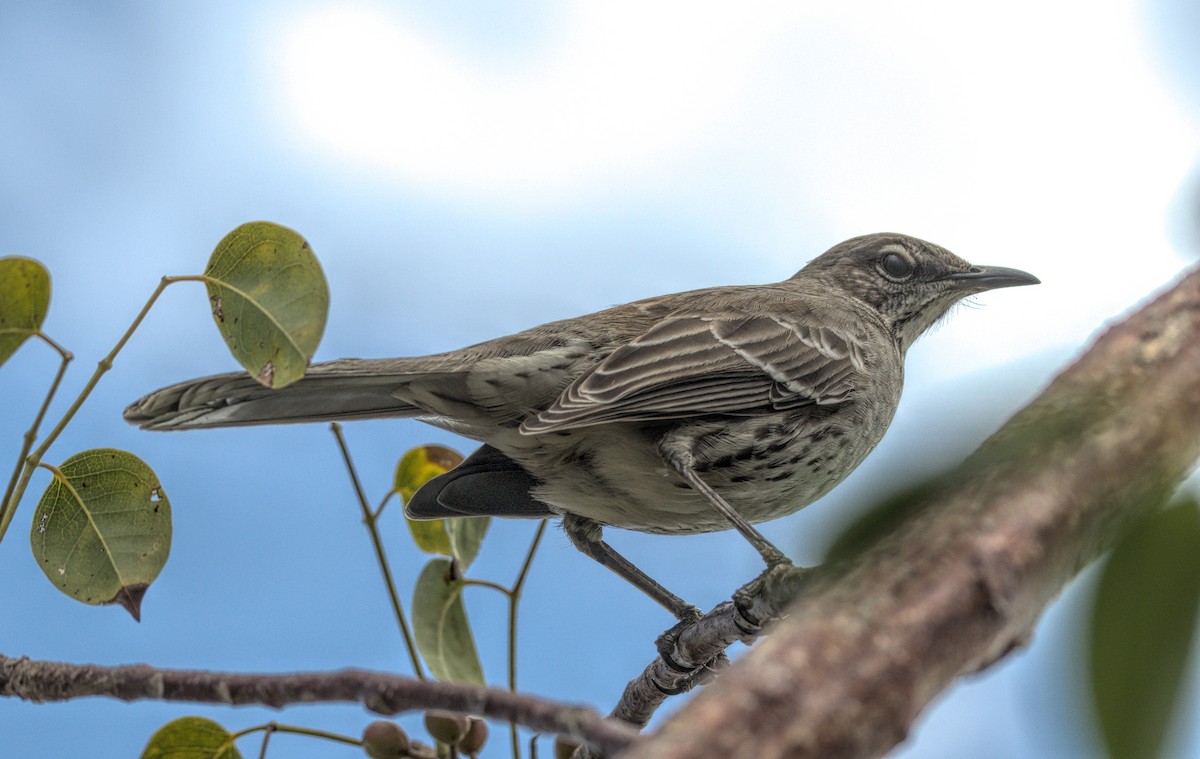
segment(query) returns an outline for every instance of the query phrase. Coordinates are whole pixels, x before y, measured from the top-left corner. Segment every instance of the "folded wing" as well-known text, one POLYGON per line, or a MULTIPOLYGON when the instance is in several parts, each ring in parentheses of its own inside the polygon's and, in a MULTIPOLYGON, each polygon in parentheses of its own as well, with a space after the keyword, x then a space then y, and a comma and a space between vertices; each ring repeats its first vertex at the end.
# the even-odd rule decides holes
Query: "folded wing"
POLYGON ((522 423, 521 432, 535 434, 614 422, 659 420, 712 414, 747 415, 813 404, 838 404, 852 398, 854 376, 864 365, 858 342, 844 330, 811 324, 799 317, 728 315, 724 316, 680 316, 664 320, 638 338, 621 347, 575 380, 550 407, 522 423))

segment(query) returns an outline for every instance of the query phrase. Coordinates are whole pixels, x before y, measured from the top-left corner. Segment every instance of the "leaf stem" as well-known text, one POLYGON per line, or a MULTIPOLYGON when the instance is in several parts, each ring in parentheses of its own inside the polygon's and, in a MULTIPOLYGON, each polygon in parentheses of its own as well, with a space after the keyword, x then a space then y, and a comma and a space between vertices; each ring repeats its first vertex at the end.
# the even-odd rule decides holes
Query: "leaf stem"
POLYGON ((264 752, 267 738, 274 733, 286 733, 319 738, 355 746, 362 746, 362 740, 352 737, 307 727, 289 725, 272 722, 264 724, 251 727, 232 733, 231 738, 235 740, 257 732, 265 732, 264 743, 264 752))
POLYGON ((16 501, 12 498, 32 447, 37 438, 37 434, 64 376, 69 364, 73 359, 73 354, 59 345, 39 329, 35 334, 45 342, 59 354, 61 359, 59 367, 50 387, 30 427, 24 434, 22 448, 16 461, 12 475, 6 487, 3 497, 0 501, 0 539, 1 541, 15 513, 16 501))
MULTIPOLYGON (((110 352, 98 362, 97 368, 78 396, 40 445, 24 459, 24 464, 18 483, 6 500, 0 507, 0 542, 3 537, 27 488, 35 468, 92 392, 102 376, 111 369, 115 358, 132 336, 166 287, 178 281, 203 281, 202 277, 194 275, 163 276, 158 285, 131 324, 110 352)), ((51 345, 57 350, 62 349, 51 341, 51 345)))
POLYGON ((513 593, 511 589, 498 583, 488 580, 465 577, 461 577, 461 582, 466 586, 477 586, 491 589, 501 593, 511 600, 513 593))
MULTIPOLYGON (((539 523, 515 582, 509 594, 508 647, 508 671, 509 689, 515 693, 517 689, 517 629, 519 602, 533 559, 545 531, 548 521, 544 519, 539 523)), ((510 722, 510 731, 514 759, 520 759, 520 748, 518 730, 516 722, 510 722)))
POLYGON ((377 526, 377 515, 371 511, 364 491, 354 466, 339 423, 334 422, 330 426, 344 461, 363 515, 363 521, 369 532, 393 610, 406 646, 415 676, 422 680, 426 679, 417 651, 416 646, 401 604, 377 526))
POLYGON ((384 509, 392 498, 398 494, 397 490, 393 489, 387 493, 373 513, 373 519, 379 519, 384 509))

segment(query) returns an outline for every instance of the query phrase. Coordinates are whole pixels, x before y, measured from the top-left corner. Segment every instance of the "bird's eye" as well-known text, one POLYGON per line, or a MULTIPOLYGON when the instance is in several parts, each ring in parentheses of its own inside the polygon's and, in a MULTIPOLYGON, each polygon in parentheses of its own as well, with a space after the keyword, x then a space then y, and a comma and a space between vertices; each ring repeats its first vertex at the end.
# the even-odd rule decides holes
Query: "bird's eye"
POLYGON ((903 280, 911 277, 914 272, 914 264, 910 259, 897 253, 888 253, 880 259, 878 266, 881 272, 889 278, 895 280, 903 280))

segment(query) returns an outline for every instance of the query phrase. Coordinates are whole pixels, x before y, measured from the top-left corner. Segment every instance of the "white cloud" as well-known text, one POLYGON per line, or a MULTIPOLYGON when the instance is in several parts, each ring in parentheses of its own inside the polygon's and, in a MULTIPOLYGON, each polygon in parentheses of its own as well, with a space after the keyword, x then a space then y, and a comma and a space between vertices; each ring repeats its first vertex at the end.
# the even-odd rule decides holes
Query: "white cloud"
POLYGON ((656 157, 692 148, 706 128, 732 111, 741 81, 749 74, 745 50, 763 33, 738 13, 679 12, 674 3, 610 2, 576 5, 550 47, 538 54, 539 66, 494 72, 478 62, 432 44, 395 12, 367 5, 341 6, 300 16, 285 34, 280 59, 287 103, 304 133, 322 148, 368 166, 387 169, 437 190, 465 193, 546 193, 620 169, 654 164, 656 157))

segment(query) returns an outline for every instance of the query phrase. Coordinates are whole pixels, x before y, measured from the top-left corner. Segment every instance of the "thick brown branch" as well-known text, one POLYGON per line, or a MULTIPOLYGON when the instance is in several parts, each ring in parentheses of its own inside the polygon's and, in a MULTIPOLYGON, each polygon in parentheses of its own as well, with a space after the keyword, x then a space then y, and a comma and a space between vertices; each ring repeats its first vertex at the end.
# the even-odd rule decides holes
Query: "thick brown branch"
POLYGON ((1111 545, 1130 523, 1161 504, 1200 455, 1200 272, 1193 271, 1166 293, 1102 335, 1091 349, 944 481, 944 488, 914 504, 907 522, 844 565, 826 570, 807 580, 801 597, 766 639, 651 737, 622 755, 630 758, 703 757, 876 757, 900 742, 919 711, 956 677, 983 668, 1027 640, 1040 613, 1074 575, 1111 545))
POLYGON ((34 702, 59 701, 88 696, 107 696, 127 701, 154 700, 282 707, 299 703, 356 702, 381 715, 393 715, 404 711, 439 709, 472 714, 517 723, 542 732, 566 734, 614 754, 637 738, 636 730, 604 718, 588 707, 570 706, 504 690, 436 682, 355 669, 332 672, 278 674, 241 674, 161 669, 145 665, 111 667, 7 658, 0 654, 0 696, 14 696, 34 702))

